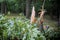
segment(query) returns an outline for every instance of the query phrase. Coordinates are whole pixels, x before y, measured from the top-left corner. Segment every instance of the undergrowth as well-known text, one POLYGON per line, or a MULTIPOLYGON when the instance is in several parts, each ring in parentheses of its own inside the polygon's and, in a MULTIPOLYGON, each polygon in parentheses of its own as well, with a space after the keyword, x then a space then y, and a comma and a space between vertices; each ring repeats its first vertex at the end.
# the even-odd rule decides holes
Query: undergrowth
POLYGON ((35 24, 30 24, 30 20, 25 17, 24 15, 20 14, 20 16, 18 17, 14 17, 8 18, 8 16, 6 15, 0 15, 0 39, 3 40, 48 40, 52 38, 53 36, 53 40, 54 40, 55 37, 58 37, 57 33, 58 34, 60 33, 55 32, 53 28, 49 27, 46 31, 45 29, 43 34, 40 30, 39 31, 37 25, 35 24))

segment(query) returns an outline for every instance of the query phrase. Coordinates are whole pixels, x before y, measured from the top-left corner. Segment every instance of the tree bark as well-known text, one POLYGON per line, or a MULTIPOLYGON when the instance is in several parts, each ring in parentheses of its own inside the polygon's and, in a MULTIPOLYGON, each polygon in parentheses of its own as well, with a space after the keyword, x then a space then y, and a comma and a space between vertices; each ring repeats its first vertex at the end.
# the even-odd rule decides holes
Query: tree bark
POLYGON ((26 17, 29 18, 30 10, 30 0, 26 0, 26 17))
POLYGON ((1 13, 3 13, 4 8, 3 3, 2 1, 1 6, 1 13))
POLYGON ((5 2, 4 6, 5 4, 5 9, 4 7, 5 11, 5 15, 7 12, 7 2, 5 2))
POLYGON ((7 10, 6 2, 2 2, 1 5, 1 12, 2 14, 7 12, 6 8, 7 10))

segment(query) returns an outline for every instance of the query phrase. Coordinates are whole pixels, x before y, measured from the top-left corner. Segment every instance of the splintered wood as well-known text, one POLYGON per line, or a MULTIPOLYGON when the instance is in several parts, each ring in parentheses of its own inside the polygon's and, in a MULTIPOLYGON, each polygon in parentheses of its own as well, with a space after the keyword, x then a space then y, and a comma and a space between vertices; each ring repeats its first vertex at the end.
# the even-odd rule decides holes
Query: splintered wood
POLYGON ((30 22, 31 24, 36 22, 35 14, 35 10, 34 5, 32 9, 31 20, 30 22))
POLYGON ((33 23, 39 23, 40 26, 41 22, 42 24, 44 19, 43 18, 45 12, 46 11, 42 9, 40 13, 39 12, 40 15, 39 20, 35 18, 35 9, 33 5, 32 11, 30 23, 32 24, 33 23))

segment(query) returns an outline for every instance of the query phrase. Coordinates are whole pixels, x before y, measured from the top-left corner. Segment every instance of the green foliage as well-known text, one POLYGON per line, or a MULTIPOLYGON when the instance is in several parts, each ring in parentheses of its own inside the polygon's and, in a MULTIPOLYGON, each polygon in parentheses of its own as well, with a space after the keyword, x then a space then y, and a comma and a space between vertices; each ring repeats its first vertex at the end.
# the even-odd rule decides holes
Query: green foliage
POLYGON ((0 0, 0 2, 3 2, 5 0, 0 0))
POLYGON ((5 40, 9 40, 7 39, 10 35, 11 37, 10 36, 11 40, 14 40, 15 36, 17 39, 28 40, 41 40, 39 39, 44 40, 46 40, 45 36, 43 36, 43 35, 39 30, 38 32, 38 28, 33 24, 34 25, 30 24, 30 23, 29 19, 26 19, 24 15, 23 17, 21 13, 20 16, 21 17, 14 18, 10 18, 10 19, 6 17, 8 16, 4 16, 0 15, 0 35, 1 37, 3 34, 3 37, 5 40), (2 34, 2 35, 1 35, 1 34, 2 34))
POLYGON ((53 30, 55 29, 51 27, 49 28, 47 28, 49 29, 45 31, 44 36, 45 36, 47 40, 54 40, 59 38, 60 36, 60 31, 53 30))
MULTIPOLYGON (((2 2, 6 2, 7 6, 7 10, 13 12, 19 12, 17 13, 22 12, 24 12, 26 7, 26 0, 0 0, 0 4, 2 2)), ((43 3, 43 1, 42 0, 38 0, 34 1, 36 0, 31 0, 30 3, 29 7, 30 5, 30 13, 33 5, 35 6, 36 13, 37 12, 40 10, 43 3)), ((45 6, 45 9, 49 10, 53 7, 52 2, 52 0, 46 0, 45 4, 44 8, 45 6)))
MULTIPOLYGON (((58 35, 60 35, 59 33, 60 33, 60 32, 57 32, 51 27, 49 27, 46 31, 45 29, 43 33, 40 31, 38 29, 36 24, 30 24, 30 20, 26 18, 23 14, 19 14, 21 15, 18 17, 13 17, 15 18, 11 17, 13 18, 8 18, 7 14, 6 16, 2 15, 0 15, 0 38, 2 38, 2 35, 4 39, 7 40, 9 39, 7 39, 8 37, 12 39, 10 40, 14 40, 16 36, 17 39, 28 40, 43 40, 47 39, 48 40, 52 38, 53 39, 59 37, 58 35)), ((9 13, 9 12, 8 11, 8 13, 9 13)))

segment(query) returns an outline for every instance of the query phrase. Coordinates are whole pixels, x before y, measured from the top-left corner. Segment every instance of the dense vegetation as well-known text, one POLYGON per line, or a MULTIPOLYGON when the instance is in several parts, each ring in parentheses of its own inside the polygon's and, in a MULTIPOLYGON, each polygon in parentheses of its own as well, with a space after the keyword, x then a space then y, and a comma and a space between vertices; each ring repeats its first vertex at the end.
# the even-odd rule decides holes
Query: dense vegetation
MULTIPOLYGON (((45 0, 45 3, 44 3, 44 0, 0 0, 0 40, 57 40, 60 37, 60 27, 58 27, 60 23, 59 19, 60 20, 60 18, 57 16, 58 14, 57 13, 59 13, 60 11, 59 11, 59 7, 58 6, 59 4, 57 5, 56 1, 57 2, 57 0, 45 0), (32 17, 30 16, 31 15, 31 11, 33 6, 35 7, 35 11, 36 13, 35 13, 36 14, 35 16, 36 16, 36 19, 40 15, 38 14, 41 11, 43 3, 44 3, 44 9, 46 12, 45 16, 49 18, 49 20, 54 19, 53 21, 55 21, 55 20, 58 21, 58 26, 57 26, 57 24, 55 25, 56 27, 55 28, 52 26, 53 25, 53 23, 51 23, 52 25, 49 24, 49 21, 48 24, 43 23, 43 25, 46 25, 46 29, 45 29, 41 31, 41 28, 38 28, 37 24, 38 25, 37 23, 32 24, 30 23, 30 19, 29 18, 32 17), (15 17, 9 16, 11 14, 11 15, 14 15, 15 17), (19 16, 17 16, 20 13, 20 15, 19 16), (51 19, 48 16, 50 16, 51 17, 51 19), (47 14, 48 16, 46 16, 47 14), (48 25, 50 25, 49 27, 48 25), (3 14, 5 14, 3 15, 3 14), (7 14, 9 14, 7 15, 7 14), (25 14, 23 15, 23 14, 25 14), (1 14, 2 14, 2 15, 1 14), (17 17, 16 16, 17 16, 17 17)), ((39 18, 38 18, 39 19, 39 18)), ((46 22, 47 23, 47 22, 46 22)))
POLYGON ((0 15, 0 39, 3 40, 50 40, 48 39, 53 40, 54 40, 54 39, 59 37, 59 35, 58 37, 59 33, 54 31, 54 29, 50 27, 47 29, 43 31, 45 32, 41 32, 39 29, 38 31, 39 27, 38 29, 37 24, 30 24, 30 20, 28 18, 27 20, 25 16, 24 18, 24 16, 20 14, 20 17, 16 17, 8 18, 7 15, 3 16, 5 15, 0 15), (54 33, 53 34, 53 32, 54 32, 54 33))
POLYGON ((27 19, 23 16, 24 17, 20 16, 19 18, 17 17, 18 18, 13 18, 9 19, 5 17, 7 16, 4 16, 0 15, 0 40, 1 38, 5 40, 10 40, 8 39, 13 40, 14 40, 15 37, 15 40, 17 39, 21 40, 19 39, 24 40, 41 40, 39 39, 44 40, 46 39, 41 32, 37 30, 36 26, 30 24, 28 19, 27 19))
MULTIPOLYGON (((39 10, 40 11, 42 5, 44 0, 28 0, 30 1, 26 0, 0 0, 0 8, 1 6, 0 11, 2 13, 7 13, 9 11, 13 13, 21 13, 21 12, 25 14, 25 15, 30 15, 31 14, 31 10, 33 5, 35 6, 36 13, 37 15, 39 10), (27 12, 28 9, 29 12, 27 12), (29 14, 27 14, 27 13, 28 13, 29 14)), ((47 13, 48 14, 52 15, 56 15, 57 13, 56 14, 57 10, 57 6, 56 2, 58 1, 55 0, 45 0, 45 3, 44 8, 46 9, 47 13)))

